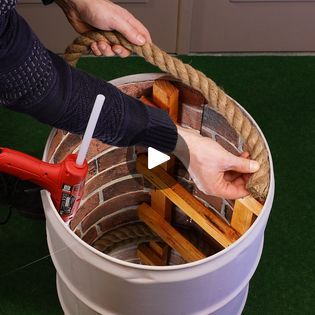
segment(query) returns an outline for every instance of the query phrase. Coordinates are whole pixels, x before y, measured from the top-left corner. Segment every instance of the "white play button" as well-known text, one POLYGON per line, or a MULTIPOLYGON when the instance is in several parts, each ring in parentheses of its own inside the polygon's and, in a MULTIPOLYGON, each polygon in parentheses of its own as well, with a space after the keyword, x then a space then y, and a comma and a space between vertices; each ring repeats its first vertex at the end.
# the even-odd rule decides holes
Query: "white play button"
POLYGON ((149 147, 148 150, 148 169, 151 169, 169 160, 170 160, 170 156, 167 155, 151 147, 149 147))

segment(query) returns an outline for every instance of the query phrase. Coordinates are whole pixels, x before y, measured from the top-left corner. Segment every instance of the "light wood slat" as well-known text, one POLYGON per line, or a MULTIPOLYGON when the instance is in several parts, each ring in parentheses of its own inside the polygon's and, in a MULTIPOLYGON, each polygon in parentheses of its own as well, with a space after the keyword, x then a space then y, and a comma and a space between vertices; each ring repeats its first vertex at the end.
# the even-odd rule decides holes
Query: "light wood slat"
POLYGON ((238 203, 239 204, 245 207, 250 211, 257 216, 259 216, 263 207, 263 205, 251 196, 246 196, 246 197, 238 199, 237 201, 238 203))
MULTIPOLYGON (((173 84, 168 81, 162 80, 158 80, 153 83, 152 93, 153 103, 143 96, 141 100, 147 104, 162 108, 167 111, 173 121, 177 122, 178 117, 179 95, 179 91, 173 84)), ((158 190, 151 192, 151 207, 156 211, 164 218, 170 223, 172 216, 172 209, 173 205, 171 201, 163 194, 158 190)), ((152 241, 150 244, 151 249, 157 253, 161 257, 161 261, 159 265, 167 264, 167 260, 169 252, 169 246, 161 246, 157 243, 152 241)), ((170 160, 162 164, 161 167, 168 172, 171 173, 173 172, 173 168, 175 164, 175 156, 171 156, 170 160)), ((141 249, 138 250, 141 252, 141 249)))
POLYGON ((147 157, 144 155, 139 155, 137 162, 137 171, 143 174, 147 180, 148 180, 168 198, 193 220, 216 241, 224 247, 228 246, 240 237, 240 235, 224 221, 221 217, 217 215, 211 210, 207 208, 198 200, 194 197, 172 177, 160 167, 157 167, 150 170, 147 167, 147 157))
POLYGON ((138 208, 138 214, 139 218, 143 221, 171 247, 175 249, 182 257, 186 262, 191 262, 205 258, 205 256, 193 245, 174 228, 160 215, 146 203, 142 203, 138 208))
POLYGON ((169 115, 174 122, 177 122, 178 116, 178 107, 179 95, 179 91, 171 82, 164 80, 156 80, 153 85, 153 93, 152 91, 153 102, 159 106, 161 108, 167 111, 169 115))
POLYGON ((154 250, 147 244, 139 244, 137 250, 137 254, 143 264, 155 266, 164 265, 162 262, 161 257, 157 254, 155 250, 154 250))
POLYGON ((149 244, 150 248, 156 252, 161 258, 164 259, 168 257, 164 257, 167 256, 167 252, 168 246, 163 242, 150 241, 149 244))
POLYGON ((138 246, 137 250, 137 254, 140 259, 142 263, 149 265, 156 265, 160 266, 167 265, 168 258, 169 252, 169 247, 166 243, 151 241, 148 243, 142 244, 138 246), (150 255, 152 256, 150 259, 150 255))
MULTIPOLYGON (((173 205, 171 201, 162 193, 158 190, 156 190, 151 192, 151 207, 153 208, 163 216, 167 221, 171 221, 172 213, 172 209, 173 205)), ((172 155, 170 160, 159 166, 168 172, 172 172, 173 166, 175 162, 175 157, 173 156, 172 155)))
MULTIPOLYGON (((179 90, 170 82, 166 80, 156 80, 153 85, 152 94, 153 102, 163 109, 167 111, 173 121, 177 122, 178 117, 179 95, 179 90)), ((172 204, 168 198, 158 190, 151 193, 151 207, 159 213, 168 221, 172 220, 171 219, 172 204)), ((168 172, 172 173, 175 162, 175 156, 171 156, 170 160, 162 164, 161 167, 168 172)))
POLYGON ((231 225, 238 233, 243 234, 248 230, 256 218, 260 213, 262 208, 263 208, 263 205, 261 204, 252 197, 251 196, 247 196, 247 197, 236 200, 235 203, 234 207, 231 221, 231 225))

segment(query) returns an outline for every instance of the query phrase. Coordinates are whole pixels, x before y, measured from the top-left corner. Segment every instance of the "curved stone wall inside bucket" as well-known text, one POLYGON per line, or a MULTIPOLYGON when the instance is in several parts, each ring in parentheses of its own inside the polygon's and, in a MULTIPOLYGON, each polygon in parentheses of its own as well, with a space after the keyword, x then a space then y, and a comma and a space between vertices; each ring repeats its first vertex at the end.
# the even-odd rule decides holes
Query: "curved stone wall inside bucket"
MULTIPOLYGON (((70 224, 71 229, 88 244, 109 255, 129 262, 140 263, 136 254, 137 244, 158 239, 145 224, 140 221, 137 215, 137 207, 144 202, 150 203, 150 194, 152 187, 136 170, 136 155, 146 150, 139 146, 120 148, 112 146, 93 140, 87 156, 89 171, 85 188, 85 192, 79 210, 70 224)), ((172 82, 180 89, 180 101, 179 122, 182 126, 199 130, 203 136, 210 137, 218 142, 231 152, 237 154, 243 151, 243 142, 223 117, 210 108, 201 94, 177 82, 172 82)), ((198 189, 182 164, 177 160, 173 175, 176 179, 180 183, 206 206, 213 209, 229 223, 231 219, 234 202, 211 196, 207 196, 198 189)), ((199 249, 208 256, 218 251, 219 247, 195 224, 179 209, 175 207, 173 213, 172 224, 199 249)), ((48 161, 56 163, 62 161, 69 153, 77 152, 82 137, 57 130, 49 148, 48 161)), ((140 82, 124 84, 119 87, 122 91, 135 97, 139 97, 143 95, 151 96, 153 81, 140 82)), ((169 264, 171 265, 184 263, 183 259, 173 250, 170 255, 169 264)))

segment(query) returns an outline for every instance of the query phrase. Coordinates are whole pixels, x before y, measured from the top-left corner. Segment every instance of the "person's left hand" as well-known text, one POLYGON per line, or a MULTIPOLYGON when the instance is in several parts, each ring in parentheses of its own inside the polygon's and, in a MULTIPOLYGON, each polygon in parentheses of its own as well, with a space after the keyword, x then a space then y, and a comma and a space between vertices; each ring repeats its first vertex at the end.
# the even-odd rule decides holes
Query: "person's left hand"
MULTIPOLYGON (((132 43, 141 46, 147 42, 151 42, 151 38, 149 32, 144 25, 125 9, 115 4, 108 0, 54 0, 63 10, 70 23, 77 32, 81 34, 94 29, 107 30, 115 30, 119 32, 124 36, 132 43)), ((130 51, 120 45, 115 45, 111 46, 107 41, 100 41, 98 42, 93 42, 91 46, 93 53, 97 56, 109 56, 118 55, 121 57, 126 57, 130 55, 130 51)))
POLYGON ((212 195, 230 199, 236 199, 244 197, 250 193, 246 190, 246 185, 251 174, 255 172, 259 169, 259 163, 253 160, 248 159, 249 155, 246 151, 239 157, 234 155, 226 150, 214 140, 202 136, 194 130, 177 126, 178 134, 178 139, 174 153, 182 162, 187 169, 190 175, 199 189, 207 195, 212 195))

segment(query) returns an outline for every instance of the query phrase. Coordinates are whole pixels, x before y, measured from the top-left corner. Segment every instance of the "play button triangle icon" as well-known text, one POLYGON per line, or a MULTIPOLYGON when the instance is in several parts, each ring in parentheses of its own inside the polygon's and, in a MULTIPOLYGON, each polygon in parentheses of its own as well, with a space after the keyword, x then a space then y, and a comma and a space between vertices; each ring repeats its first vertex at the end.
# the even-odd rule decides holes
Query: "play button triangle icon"
POLYGON ((169 160, 170 160, 170 156, 167 155, 151 147, 149 147, 148 150, 148 169, 151 169, 169 160))

